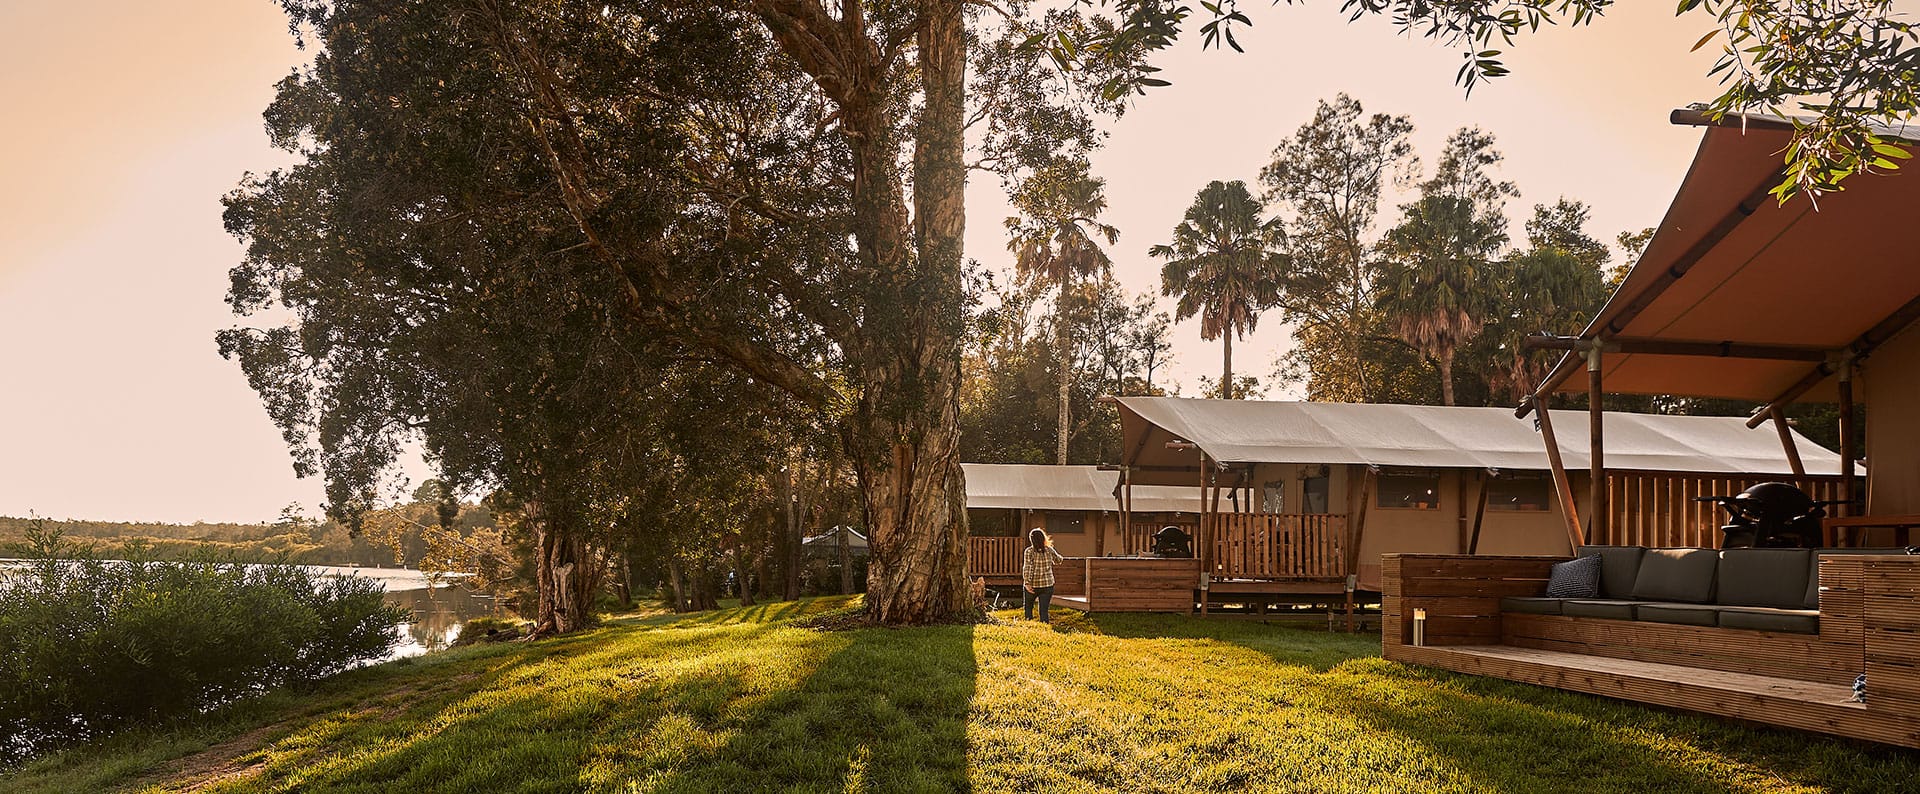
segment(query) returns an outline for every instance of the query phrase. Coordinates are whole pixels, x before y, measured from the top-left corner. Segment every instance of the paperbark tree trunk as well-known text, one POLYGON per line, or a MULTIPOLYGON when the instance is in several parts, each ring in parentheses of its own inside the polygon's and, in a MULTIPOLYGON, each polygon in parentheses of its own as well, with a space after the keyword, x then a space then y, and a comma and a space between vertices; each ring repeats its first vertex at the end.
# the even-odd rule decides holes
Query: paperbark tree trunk
POLYGON ((751 574, 752 565, 751 560, 753 556, 749 550, 749 534, 743 532, 733 553, 734 571, 741 606, 752 606, 756 603, 753 592, 754 583, 751 574))
POLYGON ((854 593, 854 581, 850 540, 847 528, 843 527, 836 527, 836 551, 839 568, 839 594, 846 595, 854 593))
POLYGON ((957 457, 959 376, 964 316, 962 237, 964 232, 966 31, 963 0, 918 0, 913 28, 918 70, 900 70, 888 61, 896 50, 869 37, 863 4, 845 3, 837 20, 820 3, 807 0, 754 0, 753 6, 773 36, 837 105, 852 158, 853 231, 862 272, 847 287, 866 304, 861 324, 845 341, 855 399, 839 426, 860 482, 869 546, 867 607, 870 619, 893 624, 939 622, 958 616, 968 607, 964 573, 964 491, 957 457), (918 75, 923 102, 913 125, 913 203, 910 221, 899 163, 901 140, 890 79, 902 74, 918 75))
POLYGON ((784 593, 786 600, 794 600, 800 597, 803 560, 804 523, 797 484, 799 480, 796 462, 789 465, 787 479, 788 499, 783 560, 784 566, 784 593))
POLYGON ((586 544, 564 516, 554 514, 543 502, 536 500, 527 504, 526 517, 534 536, 536 580, 539 597, 532 637, 547 636, 578 630, 588 624, 600 573, 586 544))
POLYGON ((682 572, 682 567, 679 563, 669 561, 668 566, 669 578, 674 600, 673 611, 677 613, 689 611, 689 601, 686 586, 682 572))

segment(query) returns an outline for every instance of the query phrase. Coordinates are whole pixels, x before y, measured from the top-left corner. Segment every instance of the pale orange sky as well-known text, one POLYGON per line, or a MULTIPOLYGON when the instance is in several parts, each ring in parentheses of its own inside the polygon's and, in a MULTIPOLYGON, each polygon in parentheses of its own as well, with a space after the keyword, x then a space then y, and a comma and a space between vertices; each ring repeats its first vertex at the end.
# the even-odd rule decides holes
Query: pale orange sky
MULTIPOLYGON (((271 0, 198 0, 177 4, 100 0, 0 2, 0 341, 0 514, 132 520, 268 520, 292 500, 314 509, 321 502, 319 482, 295 480, 283 442, 234 364, 219 359, 211 335, 234 322, 222 302, 227 275, 242 250, 221 228, 219 200, 247 170, 265 171, 288 161, 268 146, 260 119, 276 81, 303 60, 271 0)), ((1591 203, 1596 237, 1656 224, 1698 141, 1698 131, 1668 126, 1667 110, 1718 94, 1705 74, 1713 55, 1686 51, 1708 27, 1706 17, 1672 18, 1671 3, 1625 3, 1590 29, 1552 31, 1522 43, 1506 60, 1516 73, 1465 98, 1452 82, 1459 55, 1426 41, 1399 38, 1381 21, 1347 25, 1334 0, 1301 6, 1255 4, 1256 28, 1237 34, 1249 53, 1200 52, 1196 35, 1160 62, 1174 86, 1154 91, 1118 122, 1094 166, 1108 180, 1109 221, 1123 231, 1113 259, 1128 290, 1157 292, 1157 265, 1144 251, 1166 237, 1197 190, 1210 179, 1254 179, 1273 147, 1308 118, 1316 100, 1345 90, 1372 111, 1411 114, 1417 150, 1430 165, 1446 134, 1476 123, 1494 133, 1523 196, 1509 205, 1516 222, 1536 203, 1566 195, 1591 203)), ((1006 259, 1001 221, 1007 212, 996 181, 976 178, 969 190, 968 255, 997 266, 1006 259)), ((1198 375, 1218 372, 1218 350, 1189 323, 1177 327, 1175 377, 1192 392, 1198 375)), ((1258 335, 1236 347, 1236 362, 1247 373, 1266 376, 1286 337, 1280 316, 1267 316, 1258 335)))

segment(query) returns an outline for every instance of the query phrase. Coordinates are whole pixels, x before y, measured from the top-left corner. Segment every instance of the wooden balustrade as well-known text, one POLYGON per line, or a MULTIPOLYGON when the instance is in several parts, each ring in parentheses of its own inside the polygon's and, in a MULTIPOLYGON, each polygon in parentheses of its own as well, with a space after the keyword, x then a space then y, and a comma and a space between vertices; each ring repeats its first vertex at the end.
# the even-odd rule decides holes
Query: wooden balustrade
POLYGON ((1346 518, 1339 515, 1299 514, 1224 513, 1208 515, 1204 543, 1210 543, 1212 575, 1217 578, 1266 579, 1340 579, 1345 577, 1346 518))
POLYGON ((1719 475, 1651 472, 1609 472, 1607 479, 1609 515, 1605 533, 1595 533, 1586 538, 1589 545, 1636 545, 1641 546, 1719 548, 1721 541, 1720 527, 1726 522, 1727 513, 1715 504, 1695 501, 1700 496, 1733 496, 1760 482, 1788 482, 1807 492, 1815 500, 1841 499, 1841 478, 1835 476, 1719 475))
POLYGON ((1008 576, 1019 577, 1022 573, 1022 551, 1026 539, 1019 537, 968 537, 967 575, 974 577, 1001 577, 1008 576))

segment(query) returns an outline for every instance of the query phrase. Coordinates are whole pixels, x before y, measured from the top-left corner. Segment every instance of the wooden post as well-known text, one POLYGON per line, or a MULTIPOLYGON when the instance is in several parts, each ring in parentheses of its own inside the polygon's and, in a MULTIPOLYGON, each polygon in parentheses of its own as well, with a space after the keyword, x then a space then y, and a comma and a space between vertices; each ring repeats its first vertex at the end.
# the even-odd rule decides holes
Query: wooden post
POLYGON ((1843 517, 1864 514, 1864 510, 1856 511, 1854 502, 1856 498, 1855 477, 1855 460, 1857 456, 1857 431, 1853 399, 1853 376, 1855 369, 1853 357, 1847 355, 1840 364, 1838 389, 1840 435, 1840 449, 1841 497, 1845 502, 1841 507, 1843 517))
POLYGON ((1132 556, 1136 554, 1132 532, 1132 486, 1130 472, 1130 466, 1122 466, 1121 519, 1120 536, 1123 556, 1132 556))
POLYGON ((1468 475, 1466 470, 1457 470, 1455 475, 1457 479, 1456 486, 1456 510, 1457 516, 1456 537, 1456 553, 1466 553, 1470 542, 1470 527, 1467 516, 1467 499, 1468 475))
POLYGON ((1200 563, 1199 585, 1201 614, 1206 615, 1209 611, 1209 591, 1211 570, 1207 562, 1210 548, 1212 516, 1218 501, 1218 488, 1214 484, 1213 472, 1207 455, 1202 451, 1200 456, 1202 513, 1193 542, 1193 555, 1200 563))
POLYGON ((1589 380, 1588 399, 1589 405, 1590 476, 1589 525, 1586 537, 1609 541, 1609 511, 1604 454, 1604 422, 1602 376, 1602 346, 1597 339, 1596 344, 1586 352, 1589 380))
MULTIPOLYGON (((1560 450, 1552 428, 1550 410, 1542 404, 1535 413, 1542 435, 1556 492, 1564 518, 1572 552, 1576 554, 1584 544, 1577 507, 1571 491, 1571 486, 1560 450)), ((1533 402, 1541 402, 1541 397, 1537 394, 1529 399, 1533 402)))
POLYGON ((1769 414, 1775 426, 1792 471, 1796 478, 1804 478, 1806 474, 1803 463, 1787 419, 1781 406, 1776 404, 1769 408, 1769 414))
POLYGON ((1467 554, 1472 555, 1477 554, 1477 549, 1487 505, 1491 484, 1499 475, 1499 471, 1495 469, 1486 469, 1482 478, 1471 536, 1467 549, 1467 554))
POLYGON ((1379 471, 1377 467, 1369 465, 1366 470, 1360 492, 1356 514, 1348 526, 1348 546, 1344 555, 1345 625, 1349 634, 1354 631, 1353 613, 1355 606, 1354 580, 1357 575, 1360 553, 1360 547, 1364 537, 1365 520, 1376 488, 1379 471))

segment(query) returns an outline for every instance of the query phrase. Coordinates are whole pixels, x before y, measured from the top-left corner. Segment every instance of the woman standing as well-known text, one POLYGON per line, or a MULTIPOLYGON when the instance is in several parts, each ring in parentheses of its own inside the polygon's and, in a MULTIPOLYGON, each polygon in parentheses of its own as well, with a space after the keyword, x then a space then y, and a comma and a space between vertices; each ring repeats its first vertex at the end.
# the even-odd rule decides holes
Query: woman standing
POLYGON ((1055 582, 1053 566, 1058 562, 1064 562, 1064 557, 1053 548, 1051 540, 1041 528, 1036 527, 1029 532, 1030 545, 1023 551, 1024 612, 1027 619, 1033 619, 1036 600, 1039 606, 1039 614, 1041 622, 1049 622, 1049 608, 1055 582))

